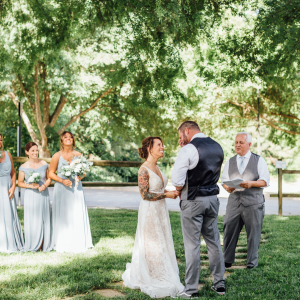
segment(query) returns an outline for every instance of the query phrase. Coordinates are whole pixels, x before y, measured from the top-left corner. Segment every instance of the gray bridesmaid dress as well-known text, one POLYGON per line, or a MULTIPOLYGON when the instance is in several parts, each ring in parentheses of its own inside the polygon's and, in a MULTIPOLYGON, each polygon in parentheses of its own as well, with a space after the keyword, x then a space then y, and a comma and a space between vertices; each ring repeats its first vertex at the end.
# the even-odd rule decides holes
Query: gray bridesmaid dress
POLYGON ((17 214, 16 201, 16 196, 11 200, 9 199, 8 190, 12 187, 11 170, 11 162, 9 156, 5 150, 5 159, 3 163, 0 163, 0 252, 8 253, 17 252, 23 249, 24 243, 22 230, 20 222, 17 214))
MULTIPOLYGON (((43 242, 42 250, 47 252, 52 250, 52 236, 51 215, 50 200, 48 188, 41 192, 37 189, 32 189, 28 188, 25 190, 24 201, 24 222, 25 242, 24 251, 30 251, 34 252, 40 249, 43 242)), ((39 182, 40 186, 44 184, 46 180, 46 172, 48 168, 48 164, 46 164, 36 169, 20 167, 18 171, 23 171, 25 175, 25 181, 27 182, 29 177, 32 172, 41 174, 41 178, 39 182)))
MULTIPOLYGON (((86 203, 81 182, 80 181, 78 187, 75 187, 75 179, 71 178, 72 183, 72 187, 68 187, 59 182, 56 182, 54 188, 52 209, 53 225, 53 243, 54 249, 58 252, 68 252, 77 253, 84 252, 93 247, 89 221, 86 203)), ((58 176, 63 179, 68 179, 60 174, 60 169, 63 165, 67 165, 69 163, 60 155, 57 171, 58 176)), ((76 159, 75 155, 74 159, 76 159)))

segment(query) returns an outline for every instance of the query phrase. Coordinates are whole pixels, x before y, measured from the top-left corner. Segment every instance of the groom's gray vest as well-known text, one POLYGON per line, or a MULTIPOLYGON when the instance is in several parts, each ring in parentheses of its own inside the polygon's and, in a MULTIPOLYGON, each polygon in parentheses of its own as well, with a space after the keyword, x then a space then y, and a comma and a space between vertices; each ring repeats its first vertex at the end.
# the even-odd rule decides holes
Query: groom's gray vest
MULTIPOLYGON (((241 178, 245 181, 256 181, 259 179, 258 168, 258 163, 260 156, 251 152, 251 156, 247 165, 242 175, 239 173, 237 163, 237 155, 233 157, 229 160, 229 170, 228 170, 230 181, 237 178, 241 178)), ((250 189, 246 189, 241 192, 234 192, 229 195, 228 204, 238 206, 241 204, 244 206, 249 206, 265 202, 263 194, 263 188, 250 187, 250 189)))
POLYGON ((221 167, 224 159, 224 154, 221 146, 215 141, 208 137, 203 138, 194 138, 190 143, 197 149, 199 157, 199 161, 197 165, 194 169, 188 171, 187 173, 185 185, 182 191, 181 200, 193 200, 197 197, 211 196, 219 194, 219 188, 217 184, 220 176, 221 167))

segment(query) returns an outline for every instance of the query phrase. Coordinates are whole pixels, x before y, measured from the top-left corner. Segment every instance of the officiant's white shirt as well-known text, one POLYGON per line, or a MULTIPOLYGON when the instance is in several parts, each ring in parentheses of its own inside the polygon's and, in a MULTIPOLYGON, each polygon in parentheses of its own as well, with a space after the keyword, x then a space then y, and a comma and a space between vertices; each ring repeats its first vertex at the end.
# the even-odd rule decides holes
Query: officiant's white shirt
MULTIPOLYGON (((257 167, 259 176, 259 180, 263 180, 265 181, 267 185, 261 188, 265 188, 269 186, 270 181, 270 177, 268 167, 266 162, 265 159, 260 156, 259 159, 257 167)), ((221 179, 222 185, 224 181, 230 181, 229 175, 228 170, 229 172, 229 159, 225 164, 221 178, 221 179)), ((244 167, 242 171, 241 169, 242 173, 246 168, 250 159, 251 155, 251 151, 248 151, 246 155, 244 157, 244 167)), ((237 164, 238 167, 241 163, 241 156, 237 154, 236 158, 237 164)))
MULTIPOLYGON (((174 186, 181 187, 185 185, 187 171, 190 170, 194 169, 197 165, 199 161, 199 156, 198 151, 195 146, 191 144, 187 144, 181 148, 179 152, 175 162, 174 167, 171 178, 172 183, 174 186)), ((191 141, 195 138, 206 138, 206 136, 202 133, 197 133, 192 137, 191 141)))

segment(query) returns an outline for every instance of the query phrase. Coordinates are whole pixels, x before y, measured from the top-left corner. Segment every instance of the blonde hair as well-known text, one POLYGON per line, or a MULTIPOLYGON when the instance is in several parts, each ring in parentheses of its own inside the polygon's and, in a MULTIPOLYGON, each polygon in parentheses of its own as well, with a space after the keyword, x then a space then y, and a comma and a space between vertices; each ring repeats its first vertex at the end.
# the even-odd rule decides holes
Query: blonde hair
POLYGON ((70 131, 64 131, 60 136, 60 150, 63 150, 64 148, 63 144, 63 140, 64 134, 65 136, 68 132, 70 134, 73 140, 72 150, 74 147, 75 149, 75 139, 73 135, 70 131))

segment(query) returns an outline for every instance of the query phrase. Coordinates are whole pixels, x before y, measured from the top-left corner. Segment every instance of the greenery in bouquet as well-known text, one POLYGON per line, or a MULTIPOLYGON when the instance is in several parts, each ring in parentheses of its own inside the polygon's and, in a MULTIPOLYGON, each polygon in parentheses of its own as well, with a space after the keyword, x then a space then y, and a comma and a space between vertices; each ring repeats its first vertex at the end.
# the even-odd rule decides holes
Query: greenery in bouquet
MULTIPOLYGON (((63 165, 60 170, 60 172, 63 176, 67 178, 74 177, 75 177, 74 168, 69 165, 63 165)), ((72 187, 72 183, 70 187, 71 189, 72 187)))
POLYGON ((79 180, 78 180, 77 176, 82 176, 90 171, 90 166, 94 164, 93 163, 88 161, 84 156, 79 156, 79 157, 71 162, 70 167, 72 168, 75 175, 75 185, 77 188, 78 184, 79 180))
POLYGON ((32 172, 28 175, 30 175, 27 181, 27 183, 31 184, 32 183, 36 183, 38 184, 41 178, 41 177, 40 173, 34 172, 32 172))
POLYGON ((90 166, 94 165, 93 164, 93 163, 88 161, 84 156, 81 156, 71 162, 70 166, 73 168, 75 174, 79 176, 82 176, 90 171, 90 166))

